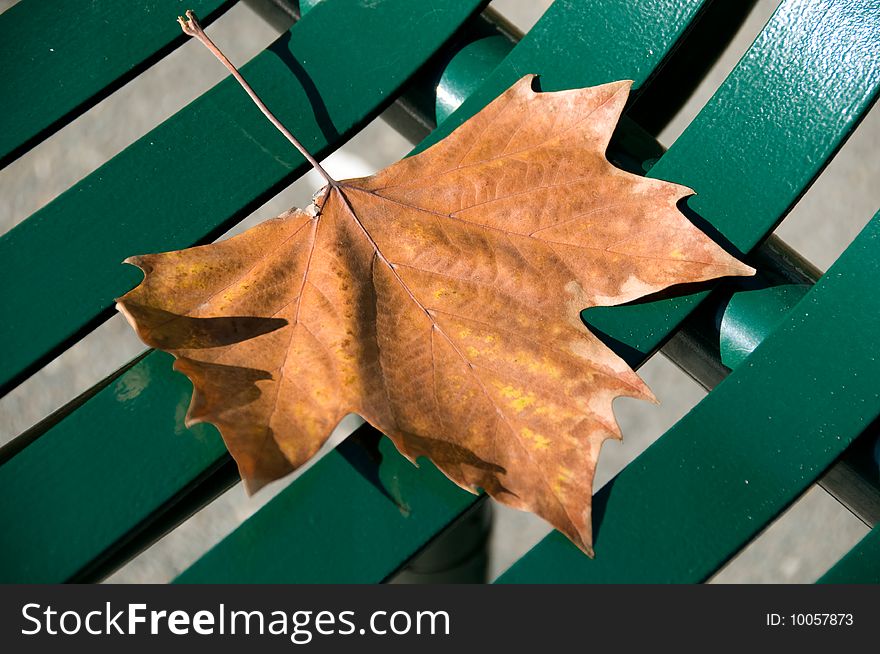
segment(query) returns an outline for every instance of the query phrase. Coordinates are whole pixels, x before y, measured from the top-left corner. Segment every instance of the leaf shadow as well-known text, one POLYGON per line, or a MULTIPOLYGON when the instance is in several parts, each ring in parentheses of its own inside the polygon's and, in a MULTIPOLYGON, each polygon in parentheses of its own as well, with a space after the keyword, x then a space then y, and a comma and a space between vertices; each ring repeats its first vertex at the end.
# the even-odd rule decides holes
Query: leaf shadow
POLYGON ((252 429, 246 433, 225 433, 217 421, 220 412, 228 412, 246 407, 259 399, 262 394, 257 382, 272 379, 272 373, 261 369, 202 361, 186 357, 178 357, 172 368, 188 377, 193 385, 193 392, 186 415, 185 424, 189 427, 198 422, 212 423, 219 430, 230 453, 236 461, 242 478, 249 493, 255 492, 268 483, 286 475, 293 469, 275 440, 273 429, 268 424, 261 428, 251 423, 252 429), (250 464, 242 465, 251 459, 246 441, 255 438, 257 434, 264 444, 260 451, 260 465, 256 468, 257 474, 249 474, 244 470, 253 469, 250 464))
POLYGON ((622 340, 615 337, 593 324, 590 320, 591 314, 585 309, 581 314, 581 319, 587 329, 607 347, 619 356, 631 368, 636 369, 642 362, 645 357, 645 353, 622 340))
POLYGON ((414 434, 407 434, 407 444, 410 449, 410 453, 415 457, 425 457, 439 470, 460 468, 466 466, 480 470, 483 474, 482 484, 479 488, 497 499, 502 499, 506 496, 513 498, 519 498, 517 494, 503 485, 500 477, 508 472, 504 467, 481 458, 473 451, 459 444, 436 438, 418 436, 414 434))
POLYGON ((222 402, 225 410, 243 407, 257 400, 263 394, 256 382, 271 379, 272 373, 261 369, 207 362, 185 357, 176 359, 173 367, 177 371, 187 375, 197 387, 190 410, 191 417, 198 417, 204 408, 222 402))
POLYGON ((592 525, 593 540, 594 548, 598 549, 601 544, 600 538, 605 516, 611 495, 618 477, 616 476, 610 480, 597 492, 593 495, 591 507, 592 525))
POLYGON ((715 242, 720 247, 730 255, 738 259, 742 260, 746 258, 747 254, 734 245, 730 240, 711 223, 697 212, 690 204, 699 196, 691 195, 679 200, 676 206, 680 211, 691 223, 715 242))
POLYGON ((427 456, 438 466, 449 464, 465 465, 496 474, 504 474, 506 471, 504 467, 484 460, 471 450, 459 444, 441 439, 421 436, 407 433, 406 437, 408 446, 415 456, 427 456))
MULTIPOLYGON (((383 481, 380 472, 384 457, 380 448, 381 440, 384 435, 369 424, 364 424, 356 430, 337 447, 339 454, 367 481, 398 508, 403 514, 408 515, 410 509, 398 492, 393 493, 383 481)), ((399 487, 394 489, 399 492, 399 487)))
MULTIPOLYGON (((600 327, 611 314, 623 312, 626 316, 627 308, 635 308, 664 301, 677 300, 688 303, 689 297, 704 292, 712 292, 719 296, 729 296, 735 291, 762 285, 760 274, 751 276, 736 276, 716 278, 703 281, 675 284, 658 291, 619 305, 590 307, 581 311, 581 319, 584 324, 595 336, 633 368, 637 368, 650 353, 642 350, 611 334, 600 327)), ((707 235, 722 249, 731 256, 748 263, 750 258, 740 250, 708 221, 691 208, 688 202, 694 195, 680 200, 677 205, 682 214, 698 229, 707 235)), ((627 316, 630 320, 637 321, 643 318, 643 314, 636 311, 631 316, 627 316)), ((720 314, 713 319, 720 322, 720 314)))
MULTIPOLYGON (((401 455, 389 457, 382 452, 383 433, 366 423, 354 432, 336 448, 348 463, 406 516, 410 515, 411 507, 406 498, 407 485, 404 476, 397 472, 399 466, 413 465, 401 455)), ((505 488, 499 481, 499 476, 506 473, 506 469, 483 459, 470 450, 460 445, 439 439, 406 434, 408 445, 412 444, 410 454, 415 458, 423 456, 428 457, 431 464, 438 468, 451 464, 474 467, 492 474, 483 489, 493 495, 506 494, 516 497, 513 492, 505 488)))
POLYGON ((254 316, 194 317, 173 313, 157 307, 149 306, 130 300, 125 300, 122 304, 125 311, 136 323, 139 334, 144 342, 153 347, 168 351, 184 349, 202 349, 230 345, 248 340, 284 327, 289 323, 286 319, 254 316))
POLYGON ((309 74, 298 59, 292 53, 292 32, 287 31, 268 47, 296 77, 304 91, 311 104, 315 120, 324 137, 326 142, 331 143, 339 141, 340 135, 333 122, 327 106, 320 92, 309 74))

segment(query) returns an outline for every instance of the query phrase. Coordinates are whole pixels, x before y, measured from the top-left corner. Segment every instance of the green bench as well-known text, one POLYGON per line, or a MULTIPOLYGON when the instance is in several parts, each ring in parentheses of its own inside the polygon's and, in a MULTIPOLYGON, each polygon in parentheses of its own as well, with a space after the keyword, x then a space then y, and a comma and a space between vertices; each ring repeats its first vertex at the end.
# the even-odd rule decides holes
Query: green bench
MULTIPOLYGON (((501 581, 704 581, 818 479, 869 524, 876 523, 880 494, 872 452, 880 406, 880 365, 872 349, 880 324, 880 215, 820 279, 769 235, 868 111, 880 88, 880 0, 784 1, 731 75, 667 153, 653 137, 691 90, 745 4, 700 0, 556 2, 530 32, 516 43, 479 15, 480 0, 436 0, 428 13, 421 2, 393 0, 367 4, 328 0, 299 3, 303 14, 290 31, 241 69, 271 108, 317 157, 329 154, 396 98, 411 131, 432 122, 437 80, 451 97, 467 97, 460 107, 438 104, 439 125, 418 147, 442 137, 525 73, 539 73, 544 91, 633 78, 637 95, 608 152, 618 165, 700 189, 688 204, 699 224, 758 265, 759 279, 659 301, 591 311, 584 318, 631 364, 638 365, 661 348, 715 391, 596 495, 596 560, 589 560, 555 532, 509 569, 501 581)), ((211 240, 307 170, 306 164, 257 112, 233 81, 227 78, 0 238, 0 291, 5 319, 0 324, 0 385, 5 393, 112 314, 112 301, 136 283, 140 274, 118 263, 132 253, 173 249, 211 240), (189 188, 185 201, 171 189, 189 188)), ((98 581, 236 482, 235 470, 215 429, 205 424, 186 431, 179 420, 191 396, 188 381, 171 370, 170 356, 150 351, 0 450, 1 581, 8 582, 98 581)), ((180 576, 180 582, 378 582, 388 578, 457 525, 467 524, 485 501, 459 490, 429 464, 415 469, 384 438, 370 451, 377 434, 367 426, 317 463, 180 576)), ((116 0, 97 1, 60 17, 35 0, 24 0, 0 16, 4 84, 23 90, 6 109, 0 157, 9 162, 181 43, 173 17, 191 7, 204 17, 218 15, 232 2, 161 2, 140 11, 116 0), (43 54, 46 30, 64 33, 76 24, 78 62, 43 54), (127 29, 107 30, 103 19, 125 11, 127 29), (112 58, 105 68, 82 63, 112 58)), ((876 581, 880 572, 877 527, 822 581, 876 581)))

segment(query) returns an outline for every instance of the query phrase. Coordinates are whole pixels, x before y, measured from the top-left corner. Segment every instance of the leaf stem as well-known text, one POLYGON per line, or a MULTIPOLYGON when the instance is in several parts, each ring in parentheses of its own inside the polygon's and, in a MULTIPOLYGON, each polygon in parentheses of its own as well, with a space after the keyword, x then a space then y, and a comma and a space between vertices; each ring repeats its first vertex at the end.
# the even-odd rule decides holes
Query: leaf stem
POLYGON ((187 10, 185 16, 178 16, 177 20, 185 34, 198 40, 224 65, 247 93, 255 104, 265 116, 279 131, 303 156, 322 177, 333 187, 338 187, 338 182, 329 175, 321 165, 305 148, 268 108, 231 62, 224 54, 210 39, 201 26, 195 13, 191 10, 187 10))

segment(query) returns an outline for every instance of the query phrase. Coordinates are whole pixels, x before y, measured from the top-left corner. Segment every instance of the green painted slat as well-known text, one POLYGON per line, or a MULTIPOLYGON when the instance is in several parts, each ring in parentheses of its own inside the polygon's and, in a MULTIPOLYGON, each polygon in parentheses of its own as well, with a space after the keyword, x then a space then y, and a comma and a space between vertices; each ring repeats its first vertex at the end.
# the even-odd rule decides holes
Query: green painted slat
POLYGON ((652 0, 645 2, 620 2, 616 0, 594 0, 590 2, 575 0, 556 0, 536 25, 517 45, 476 93, 472 95, 436 130, 422 142, 417 150, 425 148, 445 136, 524 75, 534 73, 541 76, 540 83, 542 90, 550 91, 594 85, 621 79, 634 79, 633 93, 637 94, 654 76, 702 11, 710 4, 711 0, 652 0))
MULTIPOLYGON (((4 346, 4 363, 18 356, 17 347, 27 347, 28 329, 34 339, 45 339, 55 324, 73 315, 89 316, 136 282, 139 275, 118 263, 128 254, 180 247, 206 237, 304 170, 301 159, 250 104, 233 81, 225 80, 0 241, 0 291, 6 316, 16 316, 17 328, 3 320, 0 331, 17 335, 4 346), (47 324, 38 328, 26 311, 41 315, 47 324), (33 265, 38 252, 50 265, 33 265), (11 269, 20 272, 13 280, 4 275, 11 269), (27 287, 34 295, 29 301, 20 287, 27 287), (41 294, 49 306, 38 305, 41 294)), ((0 580, 60 581, 70 577, 200 474, 215 465, 222 452, 212 431, 182 431, 187 381, 171 372, 168 357, 154 353, 0 467, 0 494, 17 501, 0 503, 0 523, 13 538, 0 538, 0 580)), ((327 151, 329 143, 339 145, 396 93, 402 83, 480 7, 480 0, 436 1, 429 15, 407 0, 361 3, 326 1, 305 15, 277 45, 251 62, 244 71, 268 103, 316 154, 327 151)))
MULTIPOLYGON (((16 319, 0 321, 0 389, 9 386, 111 310, 112 300, 138 283, 140 272, 119 263, 130 254, 161 251, 188 246, 215 236, 305 171, 305 162, 281 135, 268 123, 232 79, 227 78, 2 237, 0 241, 0 290, 4 314, 16 319)), ((308 13, 294 28, 243 68, 244 75, 283 122, 293 128, 306 147, 318 157, 327 153, 329 143, 339 144, 376 113, 383 105, 485 0, 444 0, 427 13, 407 0, 384 0, 364 4, 326 0, 308 13)))
MULTIPOLYGON (((880 0, 784 0, 735 69, 688 128, 647 174, 695 188, 698 194, 686 204, 735 248, 747 253, 779 223, 872 106, 880 90, 880 0)), ((465 120, 527 71, 541 73, 541 88, 552 91, 628 77, 619 51, 604 51, 594 32, 584 32, 587 51, 602 63, 584 73, 564 50, 577 36, 577 28, 561 26, 562 34, 556 45, 542 43, 551 53, 548 59, 533 53, 528 34, 482 88, 419 147, 425 147, 465 120)), ((661 301, 590 310, 583 315, 591 325, 623 344, 617 352, 635 366, 651 354, 707 293, 703 292, 661 301)), ((594 31, 606 28, 600 14, 590 23, 594 31)), ((632 3, 622 3, 628 11, 642 11, 632 3)), ((649 39, 643 46, 646 52, 652 50, 649 39)))
POLYGON ((817 581, 821 584, 880 584, 880 526, 875 526, 861 541, 836 564, 817 581))
MULTIPOLYGON (((824 93, 811 105, 817 119, 797 134, 787 125, 768 119, 761 133, 765 141, 749 141, 746 128, 727 132, 723 126, 736 123, 744 113, 760 116, 763 99, 752 88, 766 88, 765 74, 778 85, 772 94, 779 105, 785 105, 785 97, 800 97, 803 82, 797 77, 744 64, 727 80, 708 107, 682 137, 680 152, 701 150, 699 156, 667 153, 676 174, 669 177, 674 181, 705 179, 704 167, 712 167, 735 148, 747 148, 754 164, 727 171, 732 178, 719 186, 699 184, 705 217, 714 223, 713 211, 742 200, 729 191, 738 186, 749 191, 767 181, 772 185, 774 203, 767 207, 751 207, 754 213, 740 216, 749 226, 751 244, 757 243, 794 203, 818 173, 822 164, 846 138, 876 92, 876 50, 864 29, 854 29, 852 41, 831 39, 820 43, 831 63, 848 55, 844 66, 855 65, 874 71, 868 79, 843 79, 815 57, 802 70, 813 77, 817 89, 824 89, 831 83, 821 77, 823 70, 836 80, 835 93, 824 93), (774 163, 774 179, 766 180, 765 160, 774 163)), ((623 57, 624 48, 613 57, 603 58, 602 32, 613 22, 599 12, 601 2, 582 7, 584 24, 572 22, 569 3, 556 3, 532 32, 525 37, 497 69, 489 81, 419 147, 427 147, 470 116, 527 71, 542 73, 542 88, 550 90, 631 77, 641 84, 651 69, 623 57), (575 34, 586 34, 583 50, 560 52, 559 47, 575 34)), ((333 561, 348 554, 344 542, 329 541, 322 558, 306 561, 284 556, 284 541, 295 529, 286 524, 288 507, 279 500, 261 509, 267 514, 253 518, 206 556, 183 580, 223 580, 244 560, 258 560, 286 579, 333 577, 333 561), (276 541, 275 529, 284 534, 276 541)), ((745 62, 782 61, 797 56, 789 51, 804 46, 791 39, 801 32, 822 39, 814 30, 823 21, 821 12, 805 12, 801 1, 784 3, 769 26, 772 34, 778 35, 783 24, 797 16, 801 19, 784 39, 761 37, 747 54, 745 62)), ((639 320, 647 320, 654 343, 642 342, 648 350, 673 329, 695 303, 694 298, 689 301, 657 303, 639 320)), ((406 537, 407 522, 401 519, 394 530, 386 524, 372 535, 375 546, 369 560, 383 556, 382 544, 406 537)), ((852 2, 842 4, 849 22, 872 17, 852 2)), ((626 335, 627 318, 621 318, 608 329, 612 335, 626 335)), ((322 491, 332 498, 345 496, 343 488, 327 486, 322 491)), ((385 558, 385 574, 390 573, 399 561, 385 558)), ((449 515, 437 516, 437 529, 445 525, 449 515)), ((630 10, 629 3, 615 4, 607 10, 621 9, 630 10)), ((622 35, 609 28, 617 44, 622 35)), ((644 34, 632 36, 637 44, 644 34)), ((466 507, 475 499, 464 497, 466 507)), ((630 29, 637 30, 641 24, 630 24, 630 29)), ((270 574, 253 569, 254 575, 270 574)), ((678 24, 667 36, 683 27, 678 24)), ((842 36, 831 30, 831 37, 842 36)))
MULTIPOLYGON (((146 478, 167 477, 177 481, 136 488, 145 507, 161 508, 197 471, 216 465, 220 449, 207 449, 193 453, 165 438, 173 431, 165 419, 171 414, 180 419, 178 398, 165 396, 164 386, 179 383, 182 378, 173 374, 162 355, 152 353, 140 364, 141 370, 127 372, 118 383, 124 385, 135 376, 143 389, 136 397, 119 402, 111 388, 85 403, 77 412, 77 421, 62 420, 38 440, 48 439, 44 452, 53 452, 52 443, 64 441, 82 450, 76 460, 98 461, 96 466, 82 464, 71 470, 67 460, 33 457, 29 447, 0 469, 0 488, 14 489, 40 470, 48 470, 56 482, 35 492, 15 493, 23 498, 15 518, 0 516, 10 528, 21 534, 15 557, 4 556, 0 549, 0 578, 62 580, 143 519, 147 513, 138 509, 112 516, 101 501, 85 504, 77 501, 81 486, 102 480, 107 462, 100 459, 106 437, 121 443, 143 441, 154 443, 149 455, 136 460, 124 458, 112 462, 120 473, 146 478), (41 562, 63 542, 72 542, 76 551, 55 570, 44 570, 41 562), (111 526, 101 528, 102 538, 90 538, 92 525, 109 519, 111 526), (97 436, 88 425, 109 425, 113 432, 97 436), (45 525, 30 525, 30 515, 41 515, 45 525), (79 507, 76 521, 67 518, 72 505, 79 507)), ((607 38, 615 44, 628 39, 636 45, 628 56, 629 66, 619 58, 615 61, 618 68, 608 73, 605 62, 595 56, 595 40, 582 53, 573 50, 568 56, 568 64, 580 66, 586 76, 598 80, 603 73, 642 81, 651 72, 640 44, 653 40, 656 64, 662 56, 660 44, 670 49, 685 27, 656 19, 649 23, 654 38, 646 37, 643 27, 630 22, 627 13, 617 14, 619 4, 607 2, 607 30, 595 29, 595 6, 577 6, 556 2, 515 52, 518 58, 557 67, 555 42, 560 30, 576 30, 578 24, 598 39, 607 38)), ((473 500, 445 482, 436 484, 423 480, 418 486, 420 496, 407 498, 413 515, 431 516, 431 530, 408 532, 410 521, 401 514, 396 523, 387 523, 382 531, 416 548, 416 541, 431 531, 438 531, 473 500), (459 497, 454 506, 446 499, 452 491, 459 497), (438 503, 452 507, 445 511, 436 510, 438 503), (434 507, 430 512, 421 506, 434 507)), ((349 493, 347 489, 361 484, 360 472, 349 471, 344 482, 312 486, 317 502, 335 497, 365 498, 365 504, 351 504, 351 510, 384 515, 381 509, 366 503, 372 495, 349 493)), ((402 559, 393 547, 372 548, 372 564, 382 558, 382 566, 371 568, 377 580, 394 570, 402 559)), ((301 571, 329 577, 334 571, 313 560, 300 560, 301 571)), ((685 2, 690 11, 673 13, 679 21, 691 20, 701 2, 685 2)), ((346 556, 350 549, 343 539, 322 551, 346 556)), ((407 463, 395 453, 389 452, 382 467, 407 463)), ((107 490, 122 500, 130 495, 125 484, 107 490)), ((313 475, 334 460, 329 458, 327 464, 319 463, 313 475)), ((516 63, 506 74, 516 76, 516 63)))
POLYGON ((5 499, 0 505, 0 524, 4 524, 4 535, 0 542, 0 580, 4 582, 63 582, 132 528, 134 520, 149 515, 163 498, 167 498, 222 461, 225 447, 213 427, 201 425, 185 430, 182 421, 192 393, 190 383, 181 375, 167 375, 172 357, 157 352, 134 366, 129 372, 93 397, 82 409, 74 412, 0 468, 0 491, 5 499), (161 474, 144 462, 155 461, 157 452, 175 453, 161 474), (150 406, 162 406, 165 411, 150 413, 150 406), (157 376, 164 383, 150 383, 157 376))
MULTIPOLYGON (((181 575, 176 583, 369 583, 383 580, 471 504, 475 497, 451 483, 430 463, 422 461, 418 469, 400 455, 388 438, 382 437, 378 444, 382 463, 377 466, 369 451, 348 441, 326 456, 181 575)), ((376 433, 366 426, 361 433, 376 433)))
MULTIPOLYGON (((647 175, 692 186, 699 194, 688 200, 688 207, 705 219, 741 252, 749 252, 779 223, 872 106, 880 90, 880 0, 784 0, 730 76, 698 116, 647 175)), ((670 325, 678 322, 706 296, 706 292, 660 302, 591 310, 587 317, 591 325, 634 348, 637 359, 657 348, 668 334, 670 325)))
MULTIPOLYGON (((880 83, 880 2, 844 2, 791 0, 783 2, 736 69, 678 141, 651 170, 650 174, 696 187, 699 193, 688 204, 743 252, 751 249, 785 214, 875 101, 880 83)), ((706 295, 701 293, 691 297, 589 312, 590 323, 630 346, 635 362, 656 347, 668 333, 670 323, 674 324, 706 295)), ((521 561, 509 575, 509 580, 545 577, 529 575, 530 559, 543 559, 545 555, 536 553, 521 561)), ((535 552, 565 550, 557 535, 552 535, 535 552)), ((716 497, 700 492, 707 505, 724 509, 716 497)), ((774 460, 771 450, 761 460, 774 460)))
POLYGON ((192 8, 208 25, 234 4, 234 0, 164 0, 160 2, 105 0, 60 4, 43 0, 23 0, 0 15, 0 88, 4 89, 0 136, 0 165, 4 165, 68 122, 185 41, 174 17, 192 8))
POLYGON ((705 580, 796 498, 880 413, 880 361, 877 357, 876 337, 880 330, 880 294, 875 283, 880 272, 880 216, 879 212, 840 258, 755 351, 688 414, 596 494, 594 502, 595 560, 588 559, 557 533, 551 534, 522 558, 499 580, 506 583, 693 583, 705 580))
MULTIPOLYGON (((394 571, 405 558, 400 553, 414 554, 430 535, 436 533, 473 504, 476 499, 443 480, 430 465, 431 473, 417 476, 407 495, 411 514, 402 515, 388 498, 375 491, 366 494, 364 481, 354 469, 346 468, 344 478, 325 472, 325 459, 306 475, 313 475, 304 490, 299 479, 179 577, 183 583, 262 581, 294 582, 343 581, 380 581, 394 571), (333 518, 313 523, 325 510, 333 518), (340 510, 338 498, 346 498, 340 510), (379 516, 374 524, 369 517, 379 516)), ((419 148, 445 135, 524 73, 537 71, 552 79, 566 79, 558 86, 595 84, 607 79, 630 78, 642 85, 696 14, 702 3, 660 2, 652 9, 641 6, 652 19, 635 22, 629 4, 607 2, 575 4, 558 1, 503 61, 488 87, 481 88, 477 95, 483 102, 472 100, 439 127, 419 148), (559 44, 578 35, 580 48, 572 51, 570 43, 564 55, 559 44), (606 39, 615 56, 609 60, 600 56, 606 39), (654 56, 646 64, 645 51, 650 50, 654 56), (571 70, 579 70, 581 77, 573 78, 571 70), (664 10, 671 20, 661 18, 664 10)), ((386 451, 379 474, 393 474, 409 479, 413 468, 382 439, 386 451)), ((326 463, 328 470, 340 469, 335 457, 326 463)))

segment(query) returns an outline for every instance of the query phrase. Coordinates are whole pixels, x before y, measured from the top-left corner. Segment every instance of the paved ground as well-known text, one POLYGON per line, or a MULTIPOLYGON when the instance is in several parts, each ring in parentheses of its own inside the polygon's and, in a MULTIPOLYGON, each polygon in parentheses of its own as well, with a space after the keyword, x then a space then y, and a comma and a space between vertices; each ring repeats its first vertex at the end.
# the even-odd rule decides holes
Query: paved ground
MULTIPOLYGON (((6 231, 221 79, 224 71, 199 45, 191 42, 0 173, 0 231, 6 231)), ((875 110, 780 228, 778 234, 822 268, 827 267, 880 205, 880 163, 876 154, 880 146, 880 114, 875 110)), ((812 581, 865 532, 865 527, 820 490, 811 491, 718 576, 717 581, 812 581)), ((0 401, 0 445, 125 363, 144 348, 121 319, 115 317, 0 401)), ((236 487, 114 575, 112 581, 164 581, 174 576, 284 486, 284 480, 250 500, 236 487)), ((606 446, 596 485, 601 485, 696 403, 704 394, 692 381, 659 356, 640 370, 663 404, 659 407, 624 399, 615 404, 626 440, 606 446)), ((326 163, 331 173, 343 178, 368 174, 403 156, 411 145, 379 119, 326 163)), ((727 53, 674 122, 660 136, 668 146, 705 103, 772 12, 777 2, 761 0, 727 53)), ((545 524, 528 514, 497 507, 491 555, 493 575, 501 571, 549 531, 545 524)), ((212 34, 236 63, 243 63, 272 41, 278 32, 241 4, 216 24, 212 34)), ((260 208, 235 230, 275 215, 292 205, 304 206, 320 182, 311 174, 260 208)), ((526 30, 549 1, 503 0, 492 4, 526 30)), ((0 0, 0 11, 13 3, 0 0)))

